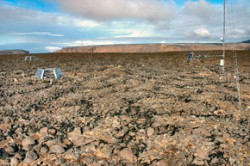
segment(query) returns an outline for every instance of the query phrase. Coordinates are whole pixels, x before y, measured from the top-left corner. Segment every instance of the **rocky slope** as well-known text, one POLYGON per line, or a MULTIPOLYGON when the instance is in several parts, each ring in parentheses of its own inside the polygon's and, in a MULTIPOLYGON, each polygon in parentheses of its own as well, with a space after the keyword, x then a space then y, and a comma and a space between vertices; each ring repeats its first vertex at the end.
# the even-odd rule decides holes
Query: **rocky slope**
MULTIPOLYGON (((143 44, 145 45, 140 44, 137 44, 133 45, 115 45, 95 46, 88 46, 74 47, 70 47, 64 48, 56 52, 61 53, 90 53, 102 53, 109 52, 113 53, 117 52, 124 53, 148 52, 158 52, 179 51, 194 51, 215 50, 221 50, 223 45, 219 44, 143 44)), ((226 49, 231 50, 231 49, 240 50, 250 50, 250 44, 248 43, 241 43, 237 44, 228 44, 226 45, 226 49)))

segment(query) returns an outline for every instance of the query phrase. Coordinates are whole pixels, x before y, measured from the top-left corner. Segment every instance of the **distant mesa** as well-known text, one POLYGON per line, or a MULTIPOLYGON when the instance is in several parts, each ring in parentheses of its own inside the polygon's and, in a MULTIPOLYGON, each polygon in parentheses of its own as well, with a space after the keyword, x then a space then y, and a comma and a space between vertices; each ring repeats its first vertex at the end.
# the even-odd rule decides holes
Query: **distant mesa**
POLYGON ((10 55, 23 54, 29 54, 29 51, 23 50, 0 50, 0 55, 10 55))
MULTIPOLYGON (((114 45, 109 45, 89 46, 68 47, 59 50, 55 52, 60 53, 142 53, 149 52, 147 53, 154 52, 161 52, 182 51, 207 51, 218 50, 222 50, 222 43, 177 43, 175 44, 134 44, 114 45)), ((227 43, 226 45, 226 49, 236 48, 234 49, 236 50, 250 50, 250 44, 248 43, 227 43)))

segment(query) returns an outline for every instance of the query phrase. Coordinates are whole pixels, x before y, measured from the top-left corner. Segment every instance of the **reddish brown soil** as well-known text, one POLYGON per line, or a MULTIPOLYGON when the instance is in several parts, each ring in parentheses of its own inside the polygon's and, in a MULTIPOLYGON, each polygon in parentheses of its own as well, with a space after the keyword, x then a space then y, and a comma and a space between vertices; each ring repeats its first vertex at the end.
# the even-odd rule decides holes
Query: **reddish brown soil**
MULTIPOLYGON (((219 79, 219 57, 207 58, 202 62, 198 60, 186 63, 188 52, 176 52, 144 54, 54 54, 36 55, 40 60, 31 63, 24 61, 24 55, 0 56, 0 165, 6 165, 15 163, 23 165, 80 165, 141 165, 249 165, 250 158, 250 51, 237 51, 239 69, 242 107, 239 111, 236 84, 234 78, 233 52, 226 52, 226 73, 223 79, 219 79), (60 80, 48 79, 40 80, 34 78, 35 69, 58 67, 64 71, 65 78, 60 80)), ((219 52, 199 53, 204 54, 220 54, 219 52)))

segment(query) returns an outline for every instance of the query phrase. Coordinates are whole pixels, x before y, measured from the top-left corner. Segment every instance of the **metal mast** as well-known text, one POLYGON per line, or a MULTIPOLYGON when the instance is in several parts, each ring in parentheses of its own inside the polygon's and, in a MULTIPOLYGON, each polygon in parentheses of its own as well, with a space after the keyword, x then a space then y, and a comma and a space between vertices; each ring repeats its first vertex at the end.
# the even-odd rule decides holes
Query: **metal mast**
POLYGON ((221 70, 221 74, 220 78, 224 75, 225 69, 225 34, 226 20, 226 15, 225 17, 226 13, 226 0, 224 0, 224 5, 223 20, 223 34, 222 38, 223 46, 223 52, 222 59, 220 61, 221 70))

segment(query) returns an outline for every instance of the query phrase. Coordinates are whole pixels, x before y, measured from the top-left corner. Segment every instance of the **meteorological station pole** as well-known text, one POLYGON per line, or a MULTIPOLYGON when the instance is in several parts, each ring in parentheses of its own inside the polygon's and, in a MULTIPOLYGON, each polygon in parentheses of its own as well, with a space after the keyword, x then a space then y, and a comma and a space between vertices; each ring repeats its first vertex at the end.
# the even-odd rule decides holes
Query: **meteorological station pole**
POLYGON ((223 34, 222 38, 223 46, 223 53, 221 61, 220 59, 221 72, 221 76, 223 76, 225 71, 225 31, 226 23, 226 19, 225 14, 226 16, 226 0, 224 0, 224 5, 223 20, 223 34))

